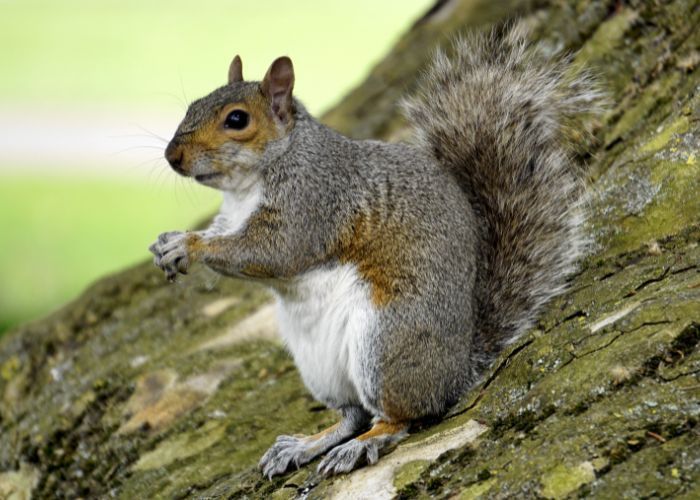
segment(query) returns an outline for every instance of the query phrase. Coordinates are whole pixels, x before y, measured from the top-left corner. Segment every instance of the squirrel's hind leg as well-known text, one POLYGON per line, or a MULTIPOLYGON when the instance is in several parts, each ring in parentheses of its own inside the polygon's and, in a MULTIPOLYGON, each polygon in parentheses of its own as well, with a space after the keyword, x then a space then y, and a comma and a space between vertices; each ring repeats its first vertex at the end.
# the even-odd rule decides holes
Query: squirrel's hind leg
POLYGON ((292 464, 297 468, 309 462, 326 451, 358 434, 367 428, 371 420, 371 415, 362 408, 353 406, 340 409, 342 420, 336 424, 316 434, 309 436, 289 436, 285 435, 279 436, 274 444, 268 450, 258 463, 263 474, 269 478, 275 475, 284 473, 292 464))
POLYGON ((349 472, 365 463, 372 464, 376 463, 381 452, 390 446, 405 438, 408 434, 408 424, 378 420, 370 430, 359 436, 335 447, 323 458, 318 467, 318 472, 324 475, 330 475, 349 472))

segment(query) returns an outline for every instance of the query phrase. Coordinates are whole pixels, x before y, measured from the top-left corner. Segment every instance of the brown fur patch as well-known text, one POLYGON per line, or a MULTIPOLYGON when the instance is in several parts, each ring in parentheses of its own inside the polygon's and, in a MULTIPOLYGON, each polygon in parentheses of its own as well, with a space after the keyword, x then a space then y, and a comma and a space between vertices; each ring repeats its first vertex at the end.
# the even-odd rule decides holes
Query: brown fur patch
MULTIPOLYGON (((252 242, 269 240, 272 233, 279 229, 280 221, 279 211, 268 207, 261 207, 248 221, 245 231, 245 239, 252 242)), ((249 263, 242 268, 241 273, 252 278, 271 278, 276 276, 274 270, 258 263, 249 263)))
POLYGON ((253 278, 272 278, 274 274, 271 270, 260 264, 255 264, 251 263, 246 265, 242 268, 240 272, 245 276, 253 278))
POLYGON ((202 252, 208 246, 199 235, 193 232, 186 234, 185 241, 188 253, 192 258, 197 258, 202 252))
POLYGON ((310 450, 316 450, 317 453, 321 453, 324 451, 323 444, 321 440, 330 434, 334 433, 340 426, 340 422, 335 424, 313 435, 305 437, 305 441, 308 443, 313 443, 310 450))
POLYGON ((321 439, 329 434, 330 434, 336 431, 340 426, 340 422, 337 423, 317 433, 307 437, 307 439, 311 441, 315 441, 321 439))
MULTIPOLYGON (((401 403, 401 398, 395 396, 389 391, 384 390, 381 400, 381 407, 384 414, 393 419, 400 421, 406 421, 415 419, 417 415, 411 415, 411 411, 407 409, 405 405, 401 403)), ((408 406, 411 407, 410 403, 408 406)))
POLYGON ((372 287, 371 300, 377 306, 385 306, 397 297, 408 293, 415 288, 410 259, 405 250, 409 245, 408 231, 396 223, 382 221, 380 214, 360 214, 341 235, 339 247, 339 256, 341 263, 355 263, 360 274, 372 287))
POLYGON ((277 125, 271 115, 271 105, 261 94, 248 100, 247 102, 252 120, 258 124, 256 135, 249 142, 250 148, 257 152, 263 152, 270 141, 277 139, 282 135, 277 125))
POLYGON ((258 210, 250 219, 248 222, 247 233, 251 234, 264 232, 277 231, 281 225, 281 218, 279 209, 267 206, 261 206, 258 210))
POLYGON ((387 422, 379 419, 370 430, 357 437, 357 439, 361 441, 384 435, 393 435, 398 434, 407 429, 408 425, 403 422, 387 422))
POLYGON ((203 150, 217 150, 228 141, 235 141, 254 152, 259 154, 263 152, 269 142, 280 137, 280 132, 270 113, 270 103, 261 95, 254 95, 240 102, 228 104, 211 120, 197 129, 190 140, 185 146, 195 150, 199 148, 203 150), (229 113, 237 109, 246 112, 250 118, 248 126, 241 130, 235 130, 224 127, 225 120, 229 113))

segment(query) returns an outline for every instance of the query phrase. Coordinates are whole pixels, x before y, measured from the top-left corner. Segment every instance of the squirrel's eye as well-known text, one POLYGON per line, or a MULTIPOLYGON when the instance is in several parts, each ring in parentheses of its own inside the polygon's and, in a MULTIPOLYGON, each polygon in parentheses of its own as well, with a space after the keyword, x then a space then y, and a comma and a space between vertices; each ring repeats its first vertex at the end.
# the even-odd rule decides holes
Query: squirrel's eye
POLYGON ((249 115, 245 111, 236 109, 230 112, 225 119, 224 126, 231 129, 238 130, 242 130, 248 125, 249 121, 249 115))

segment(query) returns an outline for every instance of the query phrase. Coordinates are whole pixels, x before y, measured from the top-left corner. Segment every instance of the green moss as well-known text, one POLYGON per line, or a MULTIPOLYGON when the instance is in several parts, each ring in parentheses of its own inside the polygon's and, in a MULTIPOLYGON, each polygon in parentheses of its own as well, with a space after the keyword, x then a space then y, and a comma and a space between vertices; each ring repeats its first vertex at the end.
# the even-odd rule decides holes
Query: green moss
POLYGON ((461 491, 457 497, 458 500, 474 500, 479 498, 486 494, 492 487, 497 481, 496 477, 488 480, 477 483, 461 491))
POLYGON ((648 87, 643 90, 640 95, 635 95, 630 98, 631 104, 630 108, 622 108, 624 112, 612 129, 606 133, 604 143, 608 145, 633 131, 645 128, 648 124, 648 118, 655 112, 661 101, 667 100, 669 95, 678 85, 681 79, 681 74, 677 72, 664 75, 660 80, 654 82, 648 87))
POLYGON ((698 472, 691 462, 698 459, 697 440, 689 433, 665 443, 652 442, 636 453, 631 454, 628 459, 612 469, 591 485, 589 491, 592 496, 604 498, 641 497, 647 496, 652 492, 655 497, 681 497, 684 492, 690 499, 697 495, 698 472), (654 471, 647 474, 639 471, 654 471))
POLYGON ((221 439, 225 434, 225 426, 220 423, 215 421, 211 421, 206 423, 202 428, 191 434, 184 434, 178 435, 171 439, 161 443, 153 450, 142 455, 133 467, 133 471, 141 471, 163 467, 169 465, 177 460, 181 460, 201 453, 221 439))
POLYGON ((31 466, 22 463, 18 471, 8 471, 0 473, 0 498, 8 500, 29 500, 34 497, 32 494, 39 480, 39 473, 37 469, 31 466))
POLYGON ((602 55, 607 55, 617 49, 624 39, 626 32, 639 17, 638 12, 631 8, 623 8, 621 11, 612 16, 606 21, 600 24, 598 28, 582 47, 576 57, 576 62, 583 64, 589 64, 600 59, 602 55))
POLYGON ((650 181, 654 186, 663 186, 663 192, 653 195, 638 213, 633 216, 623 217, 616 228, 614 237, 606 242, 607 250, 605 254, 609 255, 622 252, 635 247, 641 242, 649 242, 678 232, 691 223, 698 220, 700 212, 700 199, 697 195, 700 190, 700 164, 694 163, 659 160, 653 160, 650 181))
POLYGON ((12 356, 0 365, 0 377, 7 381, 11 380, 19 371, 21 366, 21 362, 18 355, 12 356))
POLYGON ((414 460, 402 465, 394 474, 393 484, 397 491, 400 491, 407 485, 414 482, 420 475, 423 471, 427 469, 430 464, 430 462, 426 460, 414 460))
POLYGON ((544 475, 541 480, 542 486, 540 493, 544 498, 562 498, 577 490, 585 484, 589 483, 595 479, 595 475, 593 465, 589 462, 584 462, 575 466, 569 466, 562 464, 556 466, 544 475))
POLYGON ((689 128, 689 120, 687 116, 681 116, 666 126, 651 140, 642 146, 641 151, 642 153, 656 152, 667 146, 671 140, 675 135, 687 132, 689 128))
POLYGON ((270 498, 273 500, 291 500, 297 497, 297 491, 294 489, 286 488, 282 488, 273 492, 272 496, 270 498))

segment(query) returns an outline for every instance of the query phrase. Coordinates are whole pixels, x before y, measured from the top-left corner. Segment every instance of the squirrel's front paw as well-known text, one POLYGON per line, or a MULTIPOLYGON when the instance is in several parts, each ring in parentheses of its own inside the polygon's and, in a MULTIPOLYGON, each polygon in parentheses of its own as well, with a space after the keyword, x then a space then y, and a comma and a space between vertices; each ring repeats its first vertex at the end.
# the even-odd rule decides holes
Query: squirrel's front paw
POLYGON ((156 242, 148 248, 154 255, 154 264, 159 267, 164 271, 168 281, 174 281, 178 273, 186 274, 190 264, 190 254, 188 248, 188 233, 179 231, 173 231, 160 234, 156 242))

